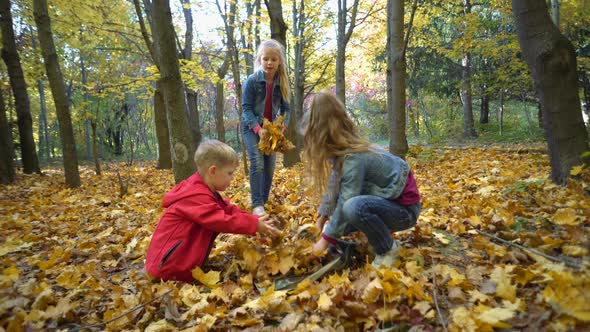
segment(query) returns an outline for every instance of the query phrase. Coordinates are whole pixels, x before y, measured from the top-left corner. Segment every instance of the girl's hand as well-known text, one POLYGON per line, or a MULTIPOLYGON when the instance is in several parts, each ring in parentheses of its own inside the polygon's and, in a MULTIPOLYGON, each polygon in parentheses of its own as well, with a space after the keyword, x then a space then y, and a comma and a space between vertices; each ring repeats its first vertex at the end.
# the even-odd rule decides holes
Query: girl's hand
POLYGON ((258 136, 261 138, 263 138, 267 131, 267 130, 263 128, 258 131, 258 136))
POLYGON ((329 241, 328 243, 324 238, 320 238, 314 245, 312 249, 312 253, 316 256, 322 256, 324 252, 325 252, 329 245, 329 241))
POLYGON ((327 220, 328 219, 324 216, 319 216, 316 221, 315 223, 315 227, 316 227, 319 233, 321 233, 325 224, 327 220))

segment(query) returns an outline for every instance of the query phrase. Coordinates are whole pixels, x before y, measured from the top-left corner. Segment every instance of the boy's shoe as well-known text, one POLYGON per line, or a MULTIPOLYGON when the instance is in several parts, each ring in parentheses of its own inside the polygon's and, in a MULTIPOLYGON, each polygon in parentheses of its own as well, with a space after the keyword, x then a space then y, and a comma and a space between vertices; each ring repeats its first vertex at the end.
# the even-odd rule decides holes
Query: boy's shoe
POLYGON ((392 247, 389 251, 381 255, 376 255, 375 259, 373 260, 372 265, 374 268, 378 269, 382 266, 386 268, 392 267, 394 263, 398 260, 399 254, 400 246, 398 242, 394 240, 392 247))
POLYGON ((257 206, 253 208, 252 214, 260 216, 265 215, 266 213, 263 206, 257 206))

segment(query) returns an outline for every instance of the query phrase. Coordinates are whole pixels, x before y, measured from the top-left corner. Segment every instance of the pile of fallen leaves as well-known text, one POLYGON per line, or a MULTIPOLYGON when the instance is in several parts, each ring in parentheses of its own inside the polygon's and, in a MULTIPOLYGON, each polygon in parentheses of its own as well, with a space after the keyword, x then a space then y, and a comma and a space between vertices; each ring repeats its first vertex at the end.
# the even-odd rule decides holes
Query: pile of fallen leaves
MULTIPOLYGON (((267 210, 278 220, 284 235, 280 242, 270 243, 256 237, 224 234, 218 237, 207 272, 195 270, 196 284, 149 281, 142 271, 143 256, 161 211, 162 195, 174 185, 171 171, 156 170, 153 164, 133 166, 109 165, 101 177, 86 169, 82 172, 82 188, 66 190, 61 171, 51 170, 42 175, 19 175, 14 185, 0 187, 0 328, 7 331, 87 328, 94 329, 163 331, 182 330, 374 330, 390 327, 399 330, 491 331, 496 328, 566 331, 590 329, 590 275, 588 263, 590 204, 588 193, 590 174, 586 169, 576 169, 577 178, 564 188, 548 182, 549 166, 545 155, 517 147, 434 149, 414 147, 409 157, 423 197, 423 212, 416 227, 394 235, 403 245, 400 262, 392 269, 375 270, 370 266, 372 255, 363 235, 355 235, 361 257, 350 267, 313 282, 302 282, 293 290, 275 290, 271 284, 275 278, 300 276, 314 272, 327 261, 309 255, 316 235, 304 231, 313 225, 317 206, 305 185, 301 166, 290 169, 278 168, 267 210), (129 183, 127 196, 119 197, 117 170, 129 183)), ((246 209, 250 209, 247 177, 241 175, 224 194, 246 209)))
POLYGON ((295 147, 284 135, 285 128, 284 121, 286 116, 279 116, 272 122, 265 118, 264 118, 263 122, 264 134, 260 139, 258 146, 263 154, 268 155, 278 152, 285 153, 295 147))

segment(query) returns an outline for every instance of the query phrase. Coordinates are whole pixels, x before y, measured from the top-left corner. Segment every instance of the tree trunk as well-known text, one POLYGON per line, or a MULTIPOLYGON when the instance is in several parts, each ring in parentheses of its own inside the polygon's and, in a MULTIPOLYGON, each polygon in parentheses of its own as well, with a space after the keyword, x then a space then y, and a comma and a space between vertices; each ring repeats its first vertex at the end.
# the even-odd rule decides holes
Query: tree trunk
POLYGON ((93 159, 94 161, 95 167, 95 171, 96 175, 101 175, 101 169, 99 155, 98 144, 96 130, 96 122, 95 120, 91 120, 92 142, 93 159))
POLYGON ((283 14, 281 0, 265 0, 266 5, 270 20, 271 38, 277 41, 283 45, 286 50, 286 38, 287 26, 283 18, 283 14))
POLYGON ((502 88, 500 91, 500 101, 499 120, 499 131, 500 137, 503 133, 503 129, 504 111, 504 91, 502 88))
POLYGON ((0 91, 0 184, 9 184, 13 182, 15 177, 14 158, 14 146, 13 146, 11 129, 6 116, 6 108, 1 88, 0 91))
POLYGON ((480 110, 480 116, 479 123, 482 124, 488 124, 489 122, 489 108, 490 98, 487 91, 487 86, 484 84, 482 87, 481 101, 480 110))
MULTIPOLYGON (((156 134, 158 142, 158 160, 157 167, 160 169, 172 169, 172 164, 169 131, 166 113, 166 108, 162 93, 162 85, 159 79, 156 83, 156 88, 154 92, 154 118, 156 134)), ((159 69, 160 67, 158 58, 144 22, 141 8, 138 0, 133 0, 136 13, 138 17, 141 32, 145 43, 148 49, 153 62, 159 69)), ((151 4, 149 1, 144 1, 146 16, 153 32, 153 27, 151 13, 153 12, 151 4)))
POLYGON ((189 126, 186 111, 187 106, 185 97, 184 86, 180 74, 178 56, 175 41, 175 35, 170 8, 168 0, 157 0, 153 2, 154 8, 153 15, 154 25, 154 39, 160 63, 160 74, 170 136, 171 146, 173 151, 172 156, 173 171, 176 183, 178 183, 192 175, 196 169, 192 156, 195 150, 195 146, 189 126))
POLYGON ((216 85, 216 127, 217 139, 222 142, 225 142, 225 135, 224 112, 224 82, 221 80, 219 80, 216 85))
MULTIPOLYGON (((465 53, 461 61, 462 67, 462 76, 461 93, 460 91, 463 107, 463 137, 467 139, 476 138, 477 134, 474 127, 474 122, 472 100, 471 71, 471 56, 469 53, 465 53)), ((465 17, 470 13, 472 7, 471 0, 463 0, 463 13, 465 17)), ((465 18, 465 25, 467 19, 465 18)))
MULTIPOLYGON (((185 85, 185 90, 186 94, 188 115, 190 124, 190 128, 192 133, 194 145, 196 148, 200 143, 202 136, 200 126, 200 119, 198 107, 198 95, 196 91, 192 90, 185 85)), ((181 59, 191 60, 192 58, 193 23, 193 21, 190 4, 190 0, 181 0, 186 27, 185 28, 185 46, 181 53, 181 59)))
POLYGON ((293 97, 290 122, 288 126, 288 138, 294 143, 295 147, 292 151, 285 155, 284 166, 289 167, 300 162, 300 152, 303 147, 303 138, 298 129, 301 117, 303 113, 305 74, 305 60, 303 52, 306 41, 305 32, 307 24, 307 18, 305 14, 305 0, 299 0, 299 6, 297 6, 297 0, 292 0, 293 10, 293 39, 295 40, 294 49, 295 61, 294 59, 293 97))
POLYGON ((78 169, 78 164, 75 141, 65 86, 53 39, 46 0, 34 0, 34 14, 38 32, 40 44, 51 89, 57 114, 59 124, 63 155, 63 160, 66 185, 71 188, 80 186, 80 177, 78 169))
POLYGON ((560 21, 560 7, 559 0, 551 0, 552 19, 554 24, 557 28, 559 31, 560 21))
POLYGON ((549 151, 551 170, 551 178, 556 184, 565 185, 572 167, 581 163, 581 156, 583 152, 588 151, 588 136, 583 122, 578 91, 577 70, 575 51, 572 43, 563 36, 552 22, 548 12, 547 5, 544 0, 513 0, 512 4, 518 39, 526 62, 531 70, 536 89, 542 106, 544 128, 549 151))
POLYGON ((586 115, 587 123, 587 129, 589 129, 590 131, 590 79, 586 73, 586 72, 583 71, 580 73, 583 90, 584 99, 585 101, 583 110, 586 115))
MULTIPOLYGON (((46 163, 50 163, 50 139, 48 131, 47 113, 46 100, 44 86, 44 82, 41 78, 37 80, 37 85, 39 96, 40 110, 38 124, 39 146, 39 153, 40 157, 44 159, 46 163)), ((29 26, 31 37, 32 46, 35 51, 37 48, 37 39, 33 31, 32 26, 29 26)))
POLYGON ((405 80, 406 65, 403 53, 404 43, 404 0, 387 0, 387 7, 387 109, 390 134, 389 148, 390 152, 402 158, 404 158, 408 150, 408 146, 406 134, 405 99, 405 89, 406 85, 405 80))
MULTIPOLYGON (((239 53, 237 47, 234 33, 235 27, 235 21, 237 10, 236 1, 231 1, 229 9, 229 14, 223 12, 218 2, 216 2, 218 9, 223 20, 227 38, 227 45, 231 63, 232 73, 235 88, 237 108, 238 108, 238 118, 241 119, 243 110, 242 109, 242 86, 240 78, 240 68, 239 53)), ((243 168, 245 176, 248 176, 249 172, 245 145, 243 141, 242 136, 238 134, 238 140, 240 143, 242 150, 242 160, 244 168, 243 168)), ((238 129, 242 128, 238 124, 238 129)), ((237 133, 241 133, 239 129, 237 133)))
MULTIPOLYGON (((86 88, 87 82, 87 77, 83 54, 80 52, 79 57, 80 55, 80 66, 82 83, 82 87, 84 92, 83 97, 86 107, 88 107, 88 103, 89 97, 88 92, 86 88)), ((90 134, 91 128, 90 120, 87 116, 84 120, 86 151, 86 160, 90 160, 92 155, 91 151, 91 132, 90 134)))
POLYGON ((2 46, 1 55, 6 65, 10 80, 10 84, 14 95, 18 124, 20 144, 23 166, 23 171, 25 174, 40 173, 40 169, 33 135, 32 120, 30 105, 26 84, 19 56, 16 45, 12 17, 10 9, 10 1, 4 0, 0 2, 0 26, 2 33, 2 46))
POLYGON ((346 48, 356 24, 356 18, 359 2, 359 0, 354 0, 351 10, 351 17, 349 23, 347 19, 348 15, 348 9, 346 5, 346 0, 338 0, 338 15, 337 34, 336 69, 335 73, 336 77, 336 95, 345 106, 346 104, 346 95, 345 72, 346 52, 346 48))

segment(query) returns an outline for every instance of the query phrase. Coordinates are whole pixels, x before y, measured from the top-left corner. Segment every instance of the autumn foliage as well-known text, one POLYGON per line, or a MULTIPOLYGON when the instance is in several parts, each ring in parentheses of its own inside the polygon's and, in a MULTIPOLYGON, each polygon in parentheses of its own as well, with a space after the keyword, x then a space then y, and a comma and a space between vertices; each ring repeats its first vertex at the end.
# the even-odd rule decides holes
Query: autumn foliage
MULTIPOLYGON (((48 170, 43 176, 19 174, 15 185, 0 187, 0 272, 0 328, 8 331, 82 328, 93 324, 96 329, 165 331, 180 330, 372 330, 394 325, 401 330, 444 330, 443 325, 451 331, 491 331, 498 328, 565 331, 590 329, 590 272, 588 266, 590 200, 588 193, 590 174, 586 169, 575 169, 576 176, 566 188, 548 182, 549 166, 545 155, 514 148, 487 148, 433 149, 412 147, 409 157, 424 199, 424 208, 416 228, 394 235, 403 245, 400 263, 390 270, 374 270, 369 263, 373 257, 363 236, 355 235, 360 257, 348 268, 328 275, 317 281, 304 281, 292 290, 275 290, 271 280, 314 272, 330 258, 314 258, 310 253, 315 237, 313 226, 317 205, 305 184, 301 167, 277 169, 273 191, 267 210, 278 220, 284 235, 280 242, 269 243, 259 238, 225 234, 218 236, 207 269, 192 271, 199 283, 151 282, 142 272, 143 255, 160 214, 162 195, 174 185, 171 171, 157 170, 151 163, 129 167, 112 163, 100 178, 87 169, 82 172, 82 188, 66 190, 60 170, 48 170), (529 251, 509 246, 483 235, 480 231, 556 258, 555 262, 529 251), (128 194, 119 198, 117 171, 129 180, 128 194)), ((240 206, 250 209, 247 179, 239 176, 224 195, 240 206)))
POLYGON ((263 154, 268 155, 278 152, 285 153, 295 147, 284 135, 285 127, 284 122, 285 116, 279 116, 272 122, 265 118, 264 118, 263 122, 264 134, 260 139, 258 146, 263 154))

